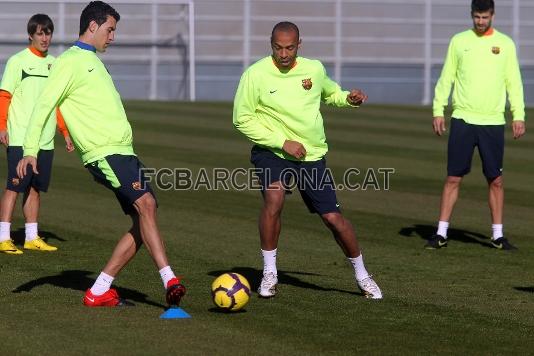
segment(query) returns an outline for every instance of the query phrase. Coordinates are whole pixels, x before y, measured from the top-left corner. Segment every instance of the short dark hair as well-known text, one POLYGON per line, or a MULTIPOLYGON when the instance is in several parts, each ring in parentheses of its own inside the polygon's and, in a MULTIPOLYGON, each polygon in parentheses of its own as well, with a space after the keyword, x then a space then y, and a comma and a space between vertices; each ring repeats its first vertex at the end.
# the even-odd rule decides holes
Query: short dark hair
POLYGON ((46 34, 53 33, 54 29, 54 25, 51 19, 48 15, 44 14, 34 14, 29 20, 27 26, 27 31, 30 36, 34 35, 37 32, 39 25, 46 34))
POLYGON ((296 32, 297 36, 297 38, 300 38, 299 30, 297 26, 294 23, 286 21, 284 21, 276 24, 273 28, 271 35, 271 42, 273 41, 274 35, 276 31, 290 32, 292 31, 296 32))
POLYGON ((495 0, 472 0, 471 9, 471 13, 478 12, 483 12, 490 11, 493 13, 495 8, 494 1, 495 0))
POLYGON ((79 35, 84 34, 87 30, 91 21, 95 21, 99 26, 106 22, 108 16, 112 16, 117 22, 120 20, 120 16, 118 12, 112 7, 108 4, 102 1, 91 1, 83 10, 80 17, 80 30, 79 35))

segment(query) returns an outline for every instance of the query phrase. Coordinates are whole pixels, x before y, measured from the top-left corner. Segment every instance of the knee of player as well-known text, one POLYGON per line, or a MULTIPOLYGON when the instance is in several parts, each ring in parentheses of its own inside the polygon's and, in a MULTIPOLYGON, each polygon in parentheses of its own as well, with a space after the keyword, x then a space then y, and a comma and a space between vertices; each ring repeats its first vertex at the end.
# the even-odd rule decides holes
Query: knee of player
POLYGON ((489 182, 490 187, 498 189, 503 189, 503 181, 502 176, 498 176, 498 177, 492 179, 488 179, 488 184, 489 182))
POLYGON ((462 181, 462 177, 454 176, 448 176, 446 180, 446 184, 456 186, 460 185, 461 181, 462 181))
POLYGON ((153 194, 147 193, 141 197, 134 202, 134 205, 139 213, 140 214, 148 214, 155 213, 157 209, 157 205, 156 201, 152 195, 153 194))
POLYGON ((340 213, 336 212, 334 212, 330 213, 322 214, 321 217, 323 221, 327 227, 333 230, 341 230, 347 222, 345 218, 340 213))

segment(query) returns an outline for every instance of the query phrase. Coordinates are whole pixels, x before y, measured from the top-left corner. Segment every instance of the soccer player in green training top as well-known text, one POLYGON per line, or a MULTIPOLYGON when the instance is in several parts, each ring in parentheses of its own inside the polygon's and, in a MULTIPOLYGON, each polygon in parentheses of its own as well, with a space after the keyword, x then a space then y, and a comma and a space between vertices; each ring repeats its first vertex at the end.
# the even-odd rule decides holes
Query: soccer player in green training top
POLYGON ((496 249, 511 250, 516 248, 503 236, 503 204, 504 200, 502 172, 503 162, 505 121, 504 114, 507 94, 513 116, 512 127, 514 140, 520 138, 525 132, 525 117, 522 82, 514 42, 491 26, 494 16, 494 0, 473 0, 471 8, 471 14, 474 24, 473 28, 457 34, 451 39, 442 72, 435 89, 435 96, 433 104, 433 131, 440 136, 445 132, 444 107, 448 105, 448 99, 453 83, 454 87, 452 101, 453 109, 448 147, 447 175, 442 194, 440 214, 437 231, 428 241, 425 247, 431 249, 441 248, 447 245, 447 231, 454 206, 457 200, 460 184, 464 175, 469 173, 474 149, 477 145, 483 167, 483 172, 489 187, 489 204, 491 215, 493 232, 491 242, 496 249))
MULTIPOLYGON (((39 141, 37 157, 41 170, 39 175, 30 174, 23 181, 17 176, 16 167, 23 154, 22 144, 34 105, 41 92, 55 58, 47 53, 51 43, 54 27, 52 20, 46 14, 36 14, 31 17, 27 24, 27 31, 29 38, 29 46, 9 58, 0 84, 0 142, 7 147, 7 181, 6 188, 0 200, 0 252, 8 254, 19 255, 23 253, 14 243, 11 237, 11 221, 13 212, 19 193, 23 193, 23 214, 25 218, 25 238, 24 249, 40 251, 54 251, 58 249, 46 243, 38 234, 38 217, 40 202, 40 193, 47 191, 49 185, 54 151, 54 139, 56 124, 56 113, 52 112, 39 141)), ((66 128, 62 120, 61 113, 57 110, 57 122, 67 144, 68 152, 74 150, 66 128)))
POLYGON ((335 239, 354 268, 356 283, 368 298, 382 299, 381 290, 366 270, 352 225, 341 213, 337 201, 332 178, 327 170, 324 156, 328 151, 321 114, 319 110, 321 101, 340 107, 359 106, 368 98, 361 90, 344 91, 327 76, 325 69, 320 61, 297 56, 301 43, 297 26, 289 22, 281 22, 274 26, 271 37, 272 55, 260 60, 248 68, 241 78, 234 101, 233 122, 236 128, 255 144, 252 149, 251 159, 260 178, 264 202, 259 219, 259 232, 264 263, 263 276, 258 292, 263 297, 271 297, 275 295, 278 281, 276 263, 277 248, 281 225, 281 214, 290 176, 294 177, 304 201, 311 212, 319 215, 325 224, 332 232, 335 239))
POLYGON ((132 217, 132 227, 120 239, 109 260, 92 287, 86 291, 83 301, 86 306, 115 306, 124 304, 115 289, 110 288, 115 277, 132 258, 144 243, 158 268, 166 291, 167 303, 177 306, 186 290, 170 268, 156 220, 157 204, 153 193, 145 178, 140 174, 142 165, 135 154, 132 145, 132 132, 119 95, 105 66, 95 52, 104 52, 114 39, 115 29, 120 16, 111 6, 101 1, 93 1, 86 6, 80 17, 80 35, 77 42, 56 60, 44 89, 34 109, 24 143, 24 157, 17 166, 18 176, 23 177, 32 169, 36 174, 39 169, 36 159, 39 139, 49 116, 54 107, 59 104, 75 147, 83 163, 96 180, 114 192, 124 212, 132 217))

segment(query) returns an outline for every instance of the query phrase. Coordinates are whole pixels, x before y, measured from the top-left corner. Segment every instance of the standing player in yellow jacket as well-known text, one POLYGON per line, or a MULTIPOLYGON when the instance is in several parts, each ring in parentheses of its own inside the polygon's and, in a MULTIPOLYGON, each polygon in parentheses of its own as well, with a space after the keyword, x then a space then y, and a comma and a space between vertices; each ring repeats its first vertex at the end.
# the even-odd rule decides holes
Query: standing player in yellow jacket
POLYGON ((23 144, 24 156, 17 166, 17 172, 20 178, 40 171, 38 160, 38 144, 47 124, 50 114, 58 104, 63 112, 75 147, 84 165, 97 182, 113 191, 124 213, 132 218, 132 226, 119 240, 109 259, 92 287, 86 290, 82 303, 89 307, 115 307, 128 304, 111 286, 116 276, 130 261, 144 244, 157 267, 166 292, 166 300, 171 305, 178 305, 186 290, 170 267, 157 222, 157 200, 142 171, 142 164, 134 152, 132 132, 119 94, 107 69, 95 52, 103 53, 113 41, 120 15, 113 7, 103 1, 91 1, 81 12, 79 39, 56 60, 42 94, 35 105, 23 144))
POLYGON ((7 147, 7 186, 0 200, 0 252, 11 254, 20 254, 24 252, 17 248, 11 239, 11 220, 15 204, 19 193, 23 193, 23 213, 26 221, 24 249, 43 251, 54 251, 58 249, 48 244, 38 236, 38 216, 40 201, 40 192, 46 192, 49 184, 53 157, 54 141, 57 113, 57 124, 65 139, 69 153, 74 149, 60 111, 53 112, 40 138, 39 145, 38 159, 41 170, 39 175, 28 175, 25 179, 21 179, 17 176, 16 167, 23 154, 22 146, 34 105, 42 90, 55 58, 48 54, 54 28, 52 20, 46 14, 36 14, 29 19, 27 26, 29 41, 28 47, 9 58, 0 85, 0 143, 7 147))
POLYGON ((442 194, 440 214, 437 232, 428 241, 426 248, 437 249, 447 245, 447 231, 454 206, 457 200, 460 184, 464 175, 469 174, 474 147, 477 147, 482 161, 483 171, 489 186, 489 204, 492 221, 492 245, 497 249, 510 250, 516 249, 503 235, 503 211, 504 195, 502 173, 503 166, 505 119, 504 114, 507 93, 513 117, 512 127, 514 140, 520 138, 525 132, 525 117, 522 81, 514 43, 510 38, 491 27, 494 16, 494 0, 472 0, 471 12, 474 28, 457 34, 451 40, 441 75, 436 86, 433 107, 433 128, 435 133, 440 136, 445 132, 444 108, 448 103, 451 87, 454 83, 452 102, 453 109, 448 147, 447 175, 442 194))
POLYGON ((311 212, 319 215, 334 237, 353 267, 357 285, 368 298, 382 299, 382 292, 364 266, 363 259, 352 225, 341 213, 332 182, 324 157, 328 150, 320 108, 321 102, 340 107, 358 106, 366 100, 367 96, 359 90, 345 91, 327 76, 325 69, 320 61, 296 56, 301 43, 297 26, 289 22, 280 22, 273 28, 271 38, 272 55, 260 60, 247 69, 241 78, 234 102, 233 122, 236 128, 255 144, 252 149, 251 160, 259 174, 263 189, 264 204, 260 214, 259 224, 261 247, 264 263, 263 277, 258 292, 262 297, 271 297, 275 295, 278 281, 276 264, 277 246, 281 228, 281 216, 288 180, 292 174, 296 178, 301 196, 311 212))

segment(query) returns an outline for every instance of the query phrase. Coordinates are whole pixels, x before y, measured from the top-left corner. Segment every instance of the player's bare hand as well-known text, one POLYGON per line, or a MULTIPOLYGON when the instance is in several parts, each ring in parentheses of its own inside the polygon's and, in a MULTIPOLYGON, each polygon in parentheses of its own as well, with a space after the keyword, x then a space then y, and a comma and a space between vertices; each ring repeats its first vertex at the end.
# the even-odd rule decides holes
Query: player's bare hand
POLYGON ((516 139, 517 139, 524 135, 526 131, 526 129, 524 121, 513 121, 512 124, 513 134, 513 138, 516 139))
POLYGON ((28 172, 27 171, 27 166, 30 165, 32 170, 34 174, 39 174, 39 173, 37 169, 37 161, 36 157, 30 156, 25 156, 18 162, 16 170, 17 170, 17 174, 20 179, 24 178, 28 172))
POLYGON ((367 101, 368 97, 362 90, 358 89, 352 89, 348 95, 347 96, 347 101, 350 105, 357 106, 361 105, 362 104, 366 101, 367 101))
POLYGON ((305 157, 306 153, 304 146, 300 143, 296 141, 286 140, 282 148, 285 152, 294 157, 298 159, 301 159, 305 157))
POLYGON ((433 129, 436 135, 440 136, 446 131, 445 120, 443 116, 435 116, 433 120, 433 129))
POLYGON ((7 147, 9 144, 9 136, 7 131, 0 131, 0 143, 7 147))
POLYGON ((71 139, 68 135, 64 137, 66 145, 66 149, 69 153, 74 151, 74 149, 75 149, 71 139))

